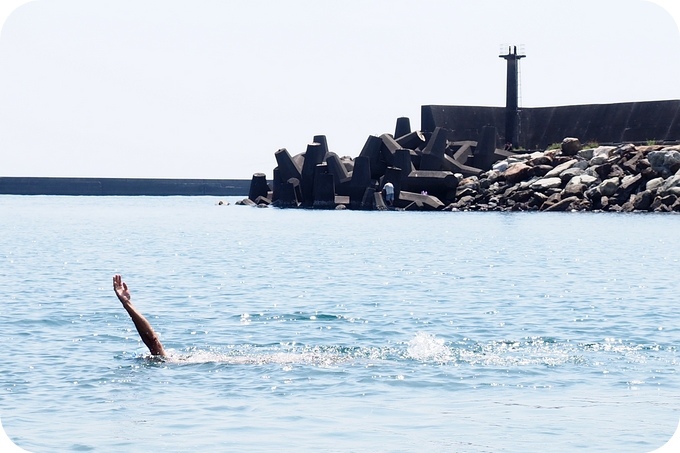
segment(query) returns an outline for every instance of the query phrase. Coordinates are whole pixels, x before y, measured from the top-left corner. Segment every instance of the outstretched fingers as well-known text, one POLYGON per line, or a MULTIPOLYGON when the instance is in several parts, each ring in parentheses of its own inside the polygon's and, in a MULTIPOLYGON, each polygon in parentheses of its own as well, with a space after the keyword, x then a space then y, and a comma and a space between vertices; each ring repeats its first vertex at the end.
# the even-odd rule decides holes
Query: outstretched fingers
POLYGON ((121 275, 117 274, 113 278, 113 285, 114 291, 121 302, 125 303, 129 303, 130 299, 130 294, 126 283, 122 281, 121 275))

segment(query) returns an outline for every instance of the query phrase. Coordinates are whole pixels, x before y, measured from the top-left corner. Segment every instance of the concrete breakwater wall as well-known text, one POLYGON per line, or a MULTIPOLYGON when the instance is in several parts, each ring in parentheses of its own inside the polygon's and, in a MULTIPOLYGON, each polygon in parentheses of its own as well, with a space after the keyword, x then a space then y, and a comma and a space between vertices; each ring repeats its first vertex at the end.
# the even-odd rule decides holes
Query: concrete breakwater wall
MULTIPOLYGON (((468 166, 467 174, 428 170, 420 171, 412 168, 408 174, 397 167, 388 167, 380 182, 392 181, 396 190, 395 207, 400 209, 466 211, 554 211, 661 212, 680 212, 680 145, 672 146, 655 145, 637 146, 630 144, 584 148, 578 139, 566 137, 559 148, 528 153, 509 153, 503 158, 494 162, 491 169, 483 172, 468 166), (435 192, 426 194, 416 192, 419 187, 426 187, 435 192), (414 192, 404 191, 403 187, 416 188, 414 192)), ((364 161, 364 170, 359 169, 366 186, 351 186, 353 174, 348 178, 350 197, 336 196, 331 202, 332 174, 327 177, 325 194, 327 201, 318 204, 319 198, 308 206, 320 208, 346 207, 345 203, 358 209, 387 209, 382 194, 375 184, 367 183, 370 179, 368 158, 364 161)), ((264 196, 253 192, 253 187, 259 186, 261 193, 269 191, 262 175, 256 175, 251 186, 250 199, 244 200, 244 204, 265 206, 270 203, 264 196)), ((297 197, 304 197, 298 181, 288 181, 291 206, 297 206, 297 197)), ((408 161, 409 152, 400 152, 401 158, 408 161)), ((488 128, 487 135, 493 134, 495 128, 488 128)), ((315 167, 320 171, 327 165, 322 164, 315 167)), ((459 147, 463 149, 470 144, 466 143, 459 147)))
POLYGON ((21 195, 72 195, 95 196, 170 196, 174 195, 187 196, 205 195, 210 196, 242 196, 248 194, 250 180, 177 179, 107 178, 71 178, 27 177, 0 177, 0 194, 21 195))
MULTIPOLYGON (((525 149, 544 149, 554 143, 559 143, 564 137, 578 137, 583 143, 596 142, 601 144, 642 143, 653 140, 659 143, 680 141, 680 100, 667 100, 606 104, 598 104, 532 108, 523 108, 519 111, 518 134, 518 147, 525 149)), ((502 133, 505 119, 505 109, 500 107, 448 106, 427 105, 421 107, 421 130, 426 131, 434 131, 437 126, 450 130, 450 140, 478 140, 483 126, 490 125, 502 133)), ((497 136, 499 143, 505 143, 504 137, 497 136)))
POLYGON ((669 145, 680 140, 680 101, 660 101, 654 102, 541 108, 522 110, 524 129, 520 134, 529 142, 559 145, 556 149, 530 152, 497 148, 502 142, 497 125, 504 122, 505 109, 490 107, 422 106, 422 130, 411 131, 409 118, 398 118, 394 132, 368 138, 358 157, 341 157, 330 151, 325 135, 315 136, 304 152, 292 156, 285 148, 277 151, 272 188, 262 173, 253 175, 248 196, 241 204, 266 206, 332 209, 475 210, 537 210, 680 211, 680 147, 669 145), (615 146, 582 146, 580 139, 570 138, 574 132, 583 134, 588 142, 614 142, 615 146), (387 182, 394 188, 394 201, 390 204, 384 195, 387 182), (659 145, 643 146, 638 142, 653 142, 659 145))

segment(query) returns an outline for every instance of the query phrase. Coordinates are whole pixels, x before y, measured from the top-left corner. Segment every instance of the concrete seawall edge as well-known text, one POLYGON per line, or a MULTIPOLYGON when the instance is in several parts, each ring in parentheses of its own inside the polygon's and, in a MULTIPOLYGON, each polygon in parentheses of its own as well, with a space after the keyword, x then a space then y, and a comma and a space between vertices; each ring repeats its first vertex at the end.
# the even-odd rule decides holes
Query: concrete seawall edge
POLYGON ((239 196, 248 194, 250 180, 241 180, 227 179, 223 180, 207 179, 148 179, 126 178, 71 178, 49 177, 0 177, 0 194, 9 195, 63 195, 86 196, 239 196))

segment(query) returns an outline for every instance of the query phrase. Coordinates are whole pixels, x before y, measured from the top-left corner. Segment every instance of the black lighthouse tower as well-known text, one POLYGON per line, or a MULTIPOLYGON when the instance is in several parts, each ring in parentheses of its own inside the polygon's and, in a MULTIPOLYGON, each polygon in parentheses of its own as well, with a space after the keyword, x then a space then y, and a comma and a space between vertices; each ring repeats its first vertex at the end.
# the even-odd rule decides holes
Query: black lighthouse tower
POLYGON ((506 101, 505 124, 505 141, 515 147, 518 145, 519 108, 518 103, 519 82, 518 77, 519 73, 518 68, 520 59, 526 56, 517 52, 517 46, 511 47, 509 46, 506 54, 498 56, 507 60, 507 82, 506 101))

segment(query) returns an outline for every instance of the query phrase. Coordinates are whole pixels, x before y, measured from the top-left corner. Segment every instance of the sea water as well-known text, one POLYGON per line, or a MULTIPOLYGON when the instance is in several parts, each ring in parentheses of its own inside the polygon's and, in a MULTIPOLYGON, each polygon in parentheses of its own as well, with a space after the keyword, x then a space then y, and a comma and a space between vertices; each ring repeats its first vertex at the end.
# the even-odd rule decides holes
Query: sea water
POLYGON ((680 377, 678 373, 680 217, 676 215, 569 213, 440 213, 326 211, 263 209, 219 204, 211 197, 44 197, 0 196, 0 399, 0 419, 10 439, 29 452, 354 451, 449 451, 472 452, 582 451, 648 452, 663 445, 672 435, 680 417, 680 377), (112 276, 118 272, 128 284, 135 304, 156 328, 170 357, 152 360, 112 290, 112 276))

